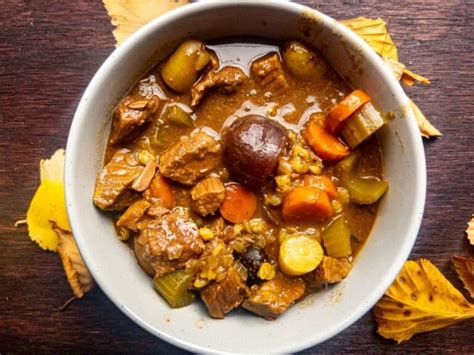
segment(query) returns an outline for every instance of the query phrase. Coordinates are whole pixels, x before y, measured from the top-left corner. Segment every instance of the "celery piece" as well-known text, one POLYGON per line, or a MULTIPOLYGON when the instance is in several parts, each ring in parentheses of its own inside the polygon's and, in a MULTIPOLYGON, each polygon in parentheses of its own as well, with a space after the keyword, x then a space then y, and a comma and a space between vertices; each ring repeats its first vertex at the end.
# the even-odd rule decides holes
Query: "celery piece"
POLYGON ((192 113, 190 112, 185 111, 184 109, 177 105, 172 105, 168 106, 165 112, 163 118, 176 125, 180 126, 189 127, 193 127, 194 123, 192 116, 192 113))
POLYGON ((155 289, 167 302, 172 308, 180 308, 188 305, 194 301, 195 297, 194 293, 187 290, 192 280, 192 276, 184 270, 179 270, 159 277, 155 276, 153 280, 153 284, 155 289))
POLYGON ((341 134, 344 139, 352 149, 357 146, 368 138, 384 125, 385 121, 381 115, 370 102, 366 104, 351 117, 347 121, 342 128, 341 134))
POLYGON ((388 189, 388 182, 374 177, 360 177, 357 173, 357 164, 361 153, 355 152, 350 155, 337 164, 336 169, 336 173, 341 185, 348 190, 352 201, 359 204, 368 205, 377 202, 388 189))
POLYGON ((346 257, 352 254, 350 239, 351 233, 347 222, 344 217, 341 215, 331 221, 331 222, 324 230, 321 235, 324 246, 326 250, 328 256, 336 258, 346 257))

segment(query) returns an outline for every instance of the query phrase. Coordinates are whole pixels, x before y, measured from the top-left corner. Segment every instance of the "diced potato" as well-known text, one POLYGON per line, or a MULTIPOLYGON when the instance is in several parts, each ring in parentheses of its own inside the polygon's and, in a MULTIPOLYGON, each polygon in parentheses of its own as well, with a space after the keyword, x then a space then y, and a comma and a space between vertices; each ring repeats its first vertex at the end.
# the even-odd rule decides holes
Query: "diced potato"
POLYGON ((190 90, 195 81, 197 80, 200 70, 204 68, 209 62, 211 58, 210 53, 205 48, 205 46, 202 42, 194 40, 188 40, 181 44, 170 57, 162 69, 161 75, 166 84, 172 89, 177 92, 182 93, 190 90))
POLYGON ((291 41, 285 44, 282 55, 284 64, 293 76, 302 79, 313 80, 322 77, 327 71, 327 66, 323 60, 314 52, 301 43, 296 41, 291 41))
POLYGON ((305 235, 299 235, 287 238, 280 244, 279 265, 280 269, 286 274, 292 276, 299 276, 313 271, 321 263, 323 256, 323 249, 317 240, 305 235))

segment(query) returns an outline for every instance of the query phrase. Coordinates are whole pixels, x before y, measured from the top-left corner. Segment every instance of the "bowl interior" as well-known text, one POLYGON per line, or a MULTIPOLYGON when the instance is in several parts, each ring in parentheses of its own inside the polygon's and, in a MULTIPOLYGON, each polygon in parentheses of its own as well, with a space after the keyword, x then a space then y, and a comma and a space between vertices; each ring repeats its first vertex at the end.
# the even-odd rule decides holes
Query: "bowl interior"
POLYGON ((379 58, 356 36, 335 21, 313 10, 291 3, 275 3, 224 2, 194 4, 165 15, 141 29, 111 55, 97 73, 87 89, 76 112, 68 141, 66 159, 66 196, 70 221, 82 255, 98 284, 117 306, 141 326, 165 340, 192 351, 247 352, 286 352, 300 350, 325 340, 339 332, 363 315, 378 299, 389 285, 407 257, 415 240, 423 213, 426 180, 423 149, 415 121, 407 108, 407 100, 400 87, 379 58), (395 117, 381 132, 385 163, 385 174, 391 186, 381 206, 373 232, 357 259, 349 277, 338 285, 321 292, 298 304, 278 319, 270 322, 243 311, 234 311, 223 320, 212 320, 199 302, 183 309, 171 310, 152 288, 151 281, 140 268, 128 247, 117 239, 110 219, 93 206, 92 197, 96 175, 101 167, 113 108, 137 78, 184 39, 190 38, 208 39, 226 36, 251 36, 300 39, 318 48, 334 68, 355 87, 361 88, 368 92, 383 111, 393 113, 395 117))

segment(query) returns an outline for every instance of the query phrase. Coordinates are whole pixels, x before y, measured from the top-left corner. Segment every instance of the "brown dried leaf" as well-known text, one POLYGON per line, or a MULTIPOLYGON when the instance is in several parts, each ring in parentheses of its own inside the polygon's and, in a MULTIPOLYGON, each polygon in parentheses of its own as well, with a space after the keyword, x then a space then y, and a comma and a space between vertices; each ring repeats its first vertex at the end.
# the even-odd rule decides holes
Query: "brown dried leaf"
POLYGON ((380 18, 373 19, 362 17, 355 18, 342 21, 340 22, 345 25, 362 38, 374 49, 374 51, 384 58, 389 58, 398 62, 398 51, 387 30, 386 22, 380 18))
POLYGON ((471 298, 474 298, 474 259, 472 258, 457 256, 453 256, 452 262, 453 266, 459 277, 463 283, 466 290, 469 291, 471 298))
POLYGON ((166 12, 184 5, 190 1, 184 0, 103 0, 104 5, 108 13, 111 18, 111 22, 116 28, 113 32, 116 42, 117 47, 135 31, 152 20, 166 12))
POLYGON ((468 228, 466 230, 467 237, 471 245, 474 245, 474 214, 473 216, 472 214, 471 219, 467 224, 468 228))
POLYGON ((422 136, 426 138, 443 136, 442 135, 442 133, 431 124, 424 115, 414 102, 410 99, 410 105, 412 109, 419 127, 420 132, 422 136))
POLYGON ((469 303, 463 296, 441 273, 431 262, 425 259, 421 259, 417 261, 407 261, 394 282, 374 308, 375 319, 378 324, 378 333, 386 338, 395 340, 399 343, 407 340, 417 333, 426 332, 442 328, 461 321, 474 317, 474 305, 469 303))
POLYGON ((58 242, 57 251, 60 256, 69 284, 72 289, 74 294, 77 298, 81 298, 86 293, 94 286, 94 281, 81 256, 78 249, 73 236, 72 233, 59 227, 53 222, 51 222, 52 227, 58 236, 58 242))

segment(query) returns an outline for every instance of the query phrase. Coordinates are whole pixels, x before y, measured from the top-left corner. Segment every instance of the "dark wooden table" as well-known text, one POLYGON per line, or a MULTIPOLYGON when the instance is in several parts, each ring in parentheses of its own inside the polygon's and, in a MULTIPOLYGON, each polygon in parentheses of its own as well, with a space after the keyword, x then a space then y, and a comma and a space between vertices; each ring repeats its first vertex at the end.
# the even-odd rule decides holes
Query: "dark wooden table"
MULTIPOLYGON (((73 114, 83 91, 95 72, 114 48, 111 23, 100 1, 2 0, 0 4, 0 320, 0 352, 37 352, 72 351, 76 352, 129 351, 179 353, 183 352, 159 340, 141 329, 118 310, 97 287, 62 313, 56 310, 71 294, 58 255, 41 250, 29 240, 25 228, 14 228, 14 221, 24 218, 29 202, 39 182, 38 161, 64 146, 73 114)), ((433 84, 425 88, 417 87, 409 89, 409 93, 431 120, 445 134, 442 138, 425 143, 428 174, 427 202, 422 227, 411 258, 425 257, 431 260, 458 287, 462 287, 449 265, 453 254, 473 254, 463 233, 467 221, 474 208, 473 168, 474 156, 474 101, 472 96, 474 84, 474 3, 470 1, 390 1, 370 1, 346 0, 336 4, 320 1, 306 1, 310 5, 338 19, 360 16, 391 18, 391 32, 400 49, 401 60, 414 70, 430 78, 433 84)), ((307 352, 400 352, 417 351, 474 353, 473 322, 467 322, 429 333, 417 335, 410 341, 398 346, 376 335, 374 322, 370 313, 342 333, 307 352)))

